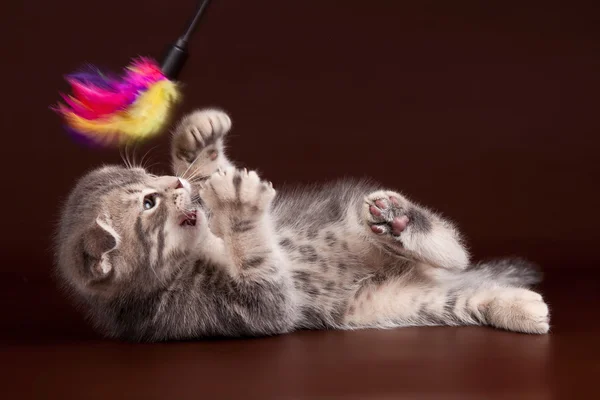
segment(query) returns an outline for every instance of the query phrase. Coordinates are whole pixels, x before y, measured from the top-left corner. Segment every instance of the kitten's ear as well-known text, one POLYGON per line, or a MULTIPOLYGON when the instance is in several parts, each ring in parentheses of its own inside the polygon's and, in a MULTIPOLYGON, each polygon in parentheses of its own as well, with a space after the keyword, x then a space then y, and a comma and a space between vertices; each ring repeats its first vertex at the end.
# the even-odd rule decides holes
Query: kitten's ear
POLYGON ((109 223, 98 217, 89 229, 85 231, 82 237, 84 264, 85 271, 92 275, 93 279, 103 278, 109 275, 112 270, 112 266, 107 258, 105 254, 117 247, 119 240, 118 235, 109 223))

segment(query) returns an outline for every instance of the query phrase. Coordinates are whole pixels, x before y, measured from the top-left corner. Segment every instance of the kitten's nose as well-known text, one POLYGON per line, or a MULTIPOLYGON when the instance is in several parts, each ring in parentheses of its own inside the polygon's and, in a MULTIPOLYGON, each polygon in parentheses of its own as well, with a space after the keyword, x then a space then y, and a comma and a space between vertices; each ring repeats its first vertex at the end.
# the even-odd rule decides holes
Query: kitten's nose
POLYGON ((180 179, 178 177, 176 180, 174 189, 177 189, 184 188, 184 187, 180 179))

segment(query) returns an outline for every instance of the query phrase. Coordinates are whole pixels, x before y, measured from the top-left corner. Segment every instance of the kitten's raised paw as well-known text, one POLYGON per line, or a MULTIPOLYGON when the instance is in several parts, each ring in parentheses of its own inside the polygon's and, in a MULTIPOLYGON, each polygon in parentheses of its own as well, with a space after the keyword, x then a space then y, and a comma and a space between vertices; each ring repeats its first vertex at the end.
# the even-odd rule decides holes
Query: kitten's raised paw
POLYGON ((366 197, 364 207, 364 213, 365 219, 372 232, 378 235, 382 235, 389 234, 398 237, 408 227, 410 220, 407 214, 408 201, 401 195, 392 191, 378 191, 370 194, 366 197))
POLYGON ((547 305, 543 300, 541 295, 533 291, 521 288, 506 288, 499 292, 487 305, 487 316, 491 324, 497 327, 517 332, 537 334, 544 334, 549 332, 549 310, 547 305))
POLYGON ((199 194, 203 201, 212 209, 227 206, 231 206, 235 209, 252 213, 264 211, 270 204, 276 193, 271 182, 266 182, 261 180, 255 171, 240 170, 230 167, 213 174, 206 182, 202 184, 199 194))
POLYGON ((173 136, 172 141, 173 155, 178 159, 189 164, 194 163, 194 161, 203 156, 211 160, 215 160, 218 156, 217 141, 225 136, 231 128, 231 120, 227 114, 219 110, 213 109, 206 109, 194 112, 184 117, 175 130, 173 136))

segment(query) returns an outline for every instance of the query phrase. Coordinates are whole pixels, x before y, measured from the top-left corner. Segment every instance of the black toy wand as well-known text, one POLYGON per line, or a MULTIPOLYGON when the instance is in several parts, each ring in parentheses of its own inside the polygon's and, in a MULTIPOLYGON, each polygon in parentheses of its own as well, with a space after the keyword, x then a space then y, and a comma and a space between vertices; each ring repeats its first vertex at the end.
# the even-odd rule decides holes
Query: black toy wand
POLYGON ((161 65, 149 58, 139 58, 133 61, 121 77, 116 78, 93 67, 71 74, 66 78, 72 89, 72 95, 62 95, 64 103, 57 106, 56 110, 63 118, 69 131, 83 136, 94 143, 105 146, 143 140, 160 132, 167 121, 173 105, 181 96, 176 80, 188 59, 188 42, 197 28, 210 0, 201 0, 198 4, 195 14, 180 37, 167 49, 161 65))

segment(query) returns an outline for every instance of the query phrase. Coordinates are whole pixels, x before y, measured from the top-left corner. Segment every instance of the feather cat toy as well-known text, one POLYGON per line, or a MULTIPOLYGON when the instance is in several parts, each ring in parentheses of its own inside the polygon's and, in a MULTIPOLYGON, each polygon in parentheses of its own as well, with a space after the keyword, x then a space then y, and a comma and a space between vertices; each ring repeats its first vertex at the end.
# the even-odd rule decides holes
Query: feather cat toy
POLYGON ((119 145, 134 141, 144 140, 160 132, 167 121, 172 107, 180 98, 179 88, 175 80, 188 58, 187 44, 210 0, 200 0, 195 14, 184 33, 168 50, 161 65, 149 58, 139 58, 132 61, 122 76, 107 74, 92 66, 71 74, 66 77, 72 91, 71 95, 60 94, 65 103, 59 103, 55 110, 64 120, 69 131, 81 136, 99 145, 119 145))

